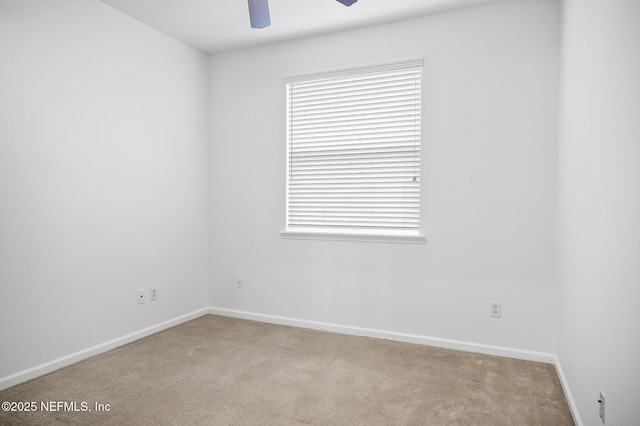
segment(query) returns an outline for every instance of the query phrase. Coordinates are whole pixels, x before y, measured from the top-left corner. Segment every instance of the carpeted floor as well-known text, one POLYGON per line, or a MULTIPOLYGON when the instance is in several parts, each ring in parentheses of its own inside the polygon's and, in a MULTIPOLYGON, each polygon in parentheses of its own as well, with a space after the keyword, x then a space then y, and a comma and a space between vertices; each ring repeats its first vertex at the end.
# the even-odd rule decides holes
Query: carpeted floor
POLYGON ((36 402, 36 412, 0 412, 0 425, 99 424, 128 425, 446 425, 543 425, 558 426, 574 424, 553 365, 367 338, 357 337, 208 315, 78 363, 47 375, 0 392, 0 401, 36 402), (96 403, 109 405, 109 411, 96 411, 96 403), (59 411, 43 411, 43 404, 59 411))

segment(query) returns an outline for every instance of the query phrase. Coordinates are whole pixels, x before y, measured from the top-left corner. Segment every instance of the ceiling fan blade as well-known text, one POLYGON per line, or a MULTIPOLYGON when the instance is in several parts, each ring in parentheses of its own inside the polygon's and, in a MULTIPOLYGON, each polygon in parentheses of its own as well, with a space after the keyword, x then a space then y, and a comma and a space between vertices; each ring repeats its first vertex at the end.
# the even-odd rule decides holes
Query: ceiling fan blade
POLYGON ((251 27, 261 29, 267 27, 271 25, 269 11, 268 0, 248 0, 248 4, 250 17, 251 27))
POLYGON ((358 1, 356 0, 336 0, 346 6, 350 6, 356 2, 358 1))

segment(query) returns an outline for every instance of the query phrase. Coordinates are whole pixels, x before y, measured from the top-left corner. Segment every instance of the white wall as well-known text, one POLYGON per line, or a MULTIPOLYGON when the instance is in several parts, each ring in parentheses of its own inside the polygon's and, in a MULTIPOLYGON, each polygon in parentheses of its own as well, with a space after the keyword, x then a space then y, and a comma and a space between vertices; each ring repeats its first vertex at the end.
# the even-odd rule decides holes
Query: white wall
POLYGON ((207 306, 208 170, 208 81, 206 57, 99 2, 70 0, 1 0, 0 9, 0 378, 207 306), (159 288, 159 301, 136 306, 136 288, 154 286, 159 288))
POLYGON ((606 393, 606 425, 636 425, 640 420, 640 303, 640 2, 633 0, 566 0, 563 12, 562 129, 560 143, 559 235, 560 243, 561 332, 559 336, 558 355, 584 424, 600 426, 597 399, 600 388, 606 393))
POLYGON ((557 316, 555 277, 556 157, 559 38, 559 2, 526 0, 502 3, 391 24, 213 56, 211 60, 211 272, 210 301, 214 307, 311 320, 554 353, 557 316), (285 218, 285 77, 424 57, 423 102, 423 224, 428 242, 422 245, 286 240, 279 238, 285 218), (503 319, 488 318, 490 300, 503 301, 503 319), (244 277, 244 290, 235 290, 235 276, 244 277))

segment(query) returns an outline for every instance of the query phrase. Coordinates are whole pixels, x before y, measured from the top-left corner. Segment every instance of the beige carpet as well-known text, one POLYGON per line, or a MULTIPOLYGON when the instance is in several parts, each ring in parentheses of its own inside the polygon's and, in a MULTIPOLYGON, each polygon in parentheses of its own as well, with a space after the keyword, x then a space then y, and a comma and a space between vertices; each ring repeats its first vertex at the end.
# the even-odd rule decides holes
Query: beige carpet
POLYGON ((0 392, 0 401, 37 402, 38 412, 0 412, 0 425, 99 424, 128 425, 198 424, 209 425, 546 425, 574 425, 555 370, 551 365, 368 338, 356 337, 208 315, 89 359, 39 378, 0 392), (58 401, 76 404, 76 410, 87 408, 92 411, 66 411, 63 404, 57 412, 43 412, 40 405, 58 401), (95 412, 95 402, 111 405, 109 412, 95 412))

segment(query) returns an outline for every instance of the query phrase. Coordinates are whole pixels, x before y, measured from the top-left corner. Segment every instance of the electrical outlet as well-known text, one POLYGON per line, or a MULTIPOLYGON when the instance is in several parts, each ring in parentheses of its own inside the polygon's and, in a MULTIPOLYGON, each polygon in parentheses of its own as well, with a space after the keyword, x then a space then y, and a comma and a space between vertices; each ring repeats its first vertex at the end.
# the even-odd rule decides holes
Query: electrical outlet
POLYGON ((243 287, 243 278, 241 277, 237 277, 236 282, 236 288, 238 289, 242 289, 243 287))
POLYGON ((605 395, 602 390, 600 390, 599 395, 598 404, 599 402, 599 415, 603 424, 605 424, 605 395))
POLYGON ((501 302, 497 301, 499 302, 490 302, 490 316, 492 317, 501 318, 501 302))
POLYGON ((150 301, 154 301, 157 300, 158 297, 157 292, 157 287, 152 287, 148 290, 150 291, 149 299, 150 301))
POLYGON ((146 289, 142 288, 137 290, 137 303, 140 304, 144 304, 146 300, 146 289))

